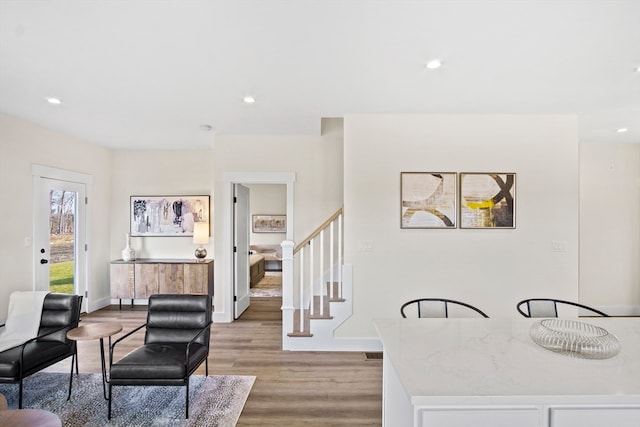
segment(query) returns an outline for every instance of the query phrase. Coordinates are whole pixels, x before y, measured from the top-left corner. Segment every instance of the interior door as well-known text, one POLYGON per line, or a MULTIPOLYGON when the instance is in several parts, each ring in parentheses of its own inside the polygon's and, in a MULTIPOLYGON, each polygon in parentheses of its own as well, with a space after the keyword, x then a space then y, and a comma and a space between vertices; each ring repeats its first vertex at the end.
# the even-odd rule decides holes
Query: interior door
POLYGON ((84 296, 83 305, 83 311, 86 306, 86 197, 85 184, 45 178, 39 178, 36 182, 35 192, 38 196, 34 208, 34 267, 35 289, 61 293, 75 294, 84 296))
POLYGON ((249 273, 249 230, 250 220, 249 189, 239 184, 234 184, 233 235, 234 257, 234 319, 237 319, 250 306, 249 273))

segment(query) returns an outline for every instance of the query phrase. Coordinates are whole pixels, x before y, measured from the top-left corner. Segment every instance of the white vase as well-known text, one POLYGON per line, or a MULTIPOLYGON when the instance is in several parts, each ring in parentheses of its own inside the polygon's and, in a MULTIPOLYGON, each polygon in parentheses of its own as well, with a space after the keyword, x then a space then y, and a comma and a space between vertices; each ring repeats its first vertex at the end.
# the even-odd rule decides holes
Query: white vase
POLYGON ((122 258, 124 261, 128 261, 135 260, 135 250, 131 247, 130 242, 130 234, 126 232, 126 246, 124 250, 123 248, 122 254, 122 258))

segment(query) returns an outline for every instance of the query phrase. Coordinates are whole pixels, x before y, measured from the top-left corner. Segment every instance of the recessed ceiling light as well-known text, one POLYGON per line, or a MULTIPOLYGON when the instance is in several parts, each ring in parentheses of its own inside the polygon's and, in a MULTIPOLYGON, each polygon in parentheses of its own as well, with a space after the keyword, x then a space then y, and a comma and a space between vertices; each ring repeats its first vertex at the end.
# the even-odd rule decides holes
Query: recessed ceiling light
POLYGON ((255 98, 251 96, 245 96, 243 99, 245 103, 250 104, 255 103, 255 98))
POLYGON ((628 131, 628 129, 626 128, 621 128, 617 129, 617 132, 620 133, 624 133, 628 131))
POLYGON ((434 59, 427 62, 426 67, 428 69, 436 69, 441 67, 442 65, 442 61, 438 59, 434 59))
POLYGON ((634 71, 640 73, 640 66, 636 66, 638 67, 635 67, 634 71))
POLYGON ((52 97, 47 97, 49 98, 45 98, 47 102, 51 104, 58 105, 62 103, 60 99, 52 97))

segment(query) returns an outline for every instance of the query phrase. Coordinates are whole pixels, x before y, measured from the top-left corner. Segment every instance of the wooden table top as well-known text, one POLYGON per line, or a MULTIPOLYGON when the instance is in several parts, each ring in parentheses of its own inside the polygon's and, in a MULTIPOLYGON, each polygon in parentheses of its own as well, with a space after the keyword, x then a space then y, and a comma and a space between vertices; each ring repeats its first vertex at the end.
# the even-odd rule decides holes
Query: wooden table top
POLYGON ((89 340, 102 338, 114 335, 123 329, 122 325, 118 323, 97 323, 91 324, 83 325, 68 331, 67 336, 68 339, 79 341, 80 340, 89 340))
POLYGON ((4 426, 21 427, 31 427, 35 426, 42 427, 61 427, 62 425, 60 418, 55 414, 46 410, 32 409, 18 409, 14 410, 0 410, 0 425, 4 426))

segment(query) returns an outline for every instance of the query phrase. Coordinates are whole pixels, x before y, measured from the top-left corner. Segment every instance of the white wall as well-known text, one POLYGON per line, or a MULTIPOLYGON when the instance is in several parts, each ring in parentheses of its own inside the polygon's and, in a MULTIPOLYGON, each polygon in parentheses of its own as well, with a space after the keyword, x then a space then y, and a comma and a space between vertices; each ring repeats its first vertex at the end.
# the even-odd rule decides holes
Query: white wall
MULTIPOLYGON (((213 154, 211 150, 132 151, 121 151, 113 152, 112 198, 111 213, 111 238, 110 253, 111 259, 120 259, 122 250, 125 246, 125 235, 130 229, 130 196, 193 195, 211 195, 210 215, 213 219, 213 206, 215 202, 212 194, 213 182, 213 154)), ((195 258, 194 251, 198 245, 194 245, 191 237, 132 237, 131 242, 137 258, 195 258)), ((213 257, 213 236, 208 245, 204 245, 208 252, 208 259, 213 257)))
POLYGON ((344 136, 345 262, 353 266, 353 315, 337 332, 342 337, 376 337, 371 320, 376 317, 398 317, 401 303, 424 295, 460 299, 478 306, 490 316, 516 316, 515 303, 527 297, 550 295, 576 301, 578 293, 578 147, 576 118, 569 116, 380 115, 350 115, 345 117, 344 136), (402 171, 457 172, 516 172, 516 229, 508 230, 429 230, 400 229, 400 175, 402 171), (555 253, 551 251, 552 241, 567 242, 567 253, 555 253), (360 240, 371 240, 374 248, 369 252, 357 251, 360 240))
MULTIPOLYGON (((286 212, 286 185, 276 184, 246 184, 250 191, 250 215, 284 215, 286 212)), ((285 238, 285 233, 254 233, 252 228, 250 235, 250 245, 265 245, 280 244, 285 238)))
MULTIPOLYGON (((399 316, 398 307, 407 298, 428 293, 472 300, 492 315, 511 315, 515 300, 532 295, 552 294, 594 305, 638 311, 640 300, 640 145, 581 144, 579 158, 574 118, 568 117, 492 116, 399 116, 355 115, 346 117, 344 153, 345 255, 354 268, 354 316, 337 333, 342 336, 376 336, 370 327, 372 317, 399 316), (507 171, 517 172, 516 230, 399 230, 399 180, 401 171, 507 171), (568 241, 568 253, 551 253, 551 240, 568 241), (578 175, 580 179, 580 263, 577 267, 578 237, 578 175), (358 252, 358 240, 374 240, 373 252, 358 252), (603 205, 611 213, 603 216, 603 205)), ((222 259, 227 256, 216 240, 215 212, 222 202, 211 191, 224 171, 296 171, 296 235, 304 237, 342 205, 343 197, 343 132, 340 120, 326 120, 322 137, 272 136, 217 137, 215 151, 113 151, 0 113, 0 198, 10 203, 0 241, 0 320, 5 317, 11 291, 33 289, 33 247, 24 247, 24 238, 33 235, 31 164, 40 164, 94 176, 90 206, 90 294, 93 299, 109 298, 109 261, 120 257, 129 220, 129 196, 133 194, 193 193, 211 194, 214 237, 208 247, 210 255, 222 259)), ((145 244, 133 239, 142 257, 191 257, 194 248, 189 238, 144 238, 145 244)), ((220 268, 216 268, 216 286, 224 293, 220 268)))
POLYGON ((10 294, 16 290, 33 290, 34 247, 24 245, 25 237, 33 238, 33 198, 32 165, 37 164, 90 175, 94 178, 89 196, 88 243, 90 248, 88 261, 91 273, 88 279, 89 299, 95 301, 109 296, 108 265, 110 237, 111 151, 70 136, 0 113, 0 200, 5 201, 4 224, 0 241, 0 270, 2 274, 0 285, 0 320, 5 318, 10 294))
MULTIPOLYGON (((266 173, 296 173, 295 196, 294 240, 301 241, 332 214, 342 206, 343 199, 342 186, 343 162, 342 164, 343 132, 342 119, 324 119, 321 136, 261 136, 257 135, 237 136, 217 136, 214 149, 215 194, 220 195, 224 194, 223 177, 225 173, 257 172, 266 173)), ((215 274, 216 292, 214 304, 217 318, 225 318, 230 314, 224 312, 224 301, 228 300, 231 284, 224 281, 224 269, 217 266, 228 266, 231 254, 221 239, 215 239, 215 274)), ((229 202, 222 197, 217 197, 215 202, 216 212, 230 209, 229 202)), ((222 221, 214 221, 214 234, 220 236, 224 234, 222 221)))
POLYGON ((588 143, 580 143, 580 301, 586 304, 598 307, 609 314, 620 315, 640 315, 640 145, 636 144, 588 143))

